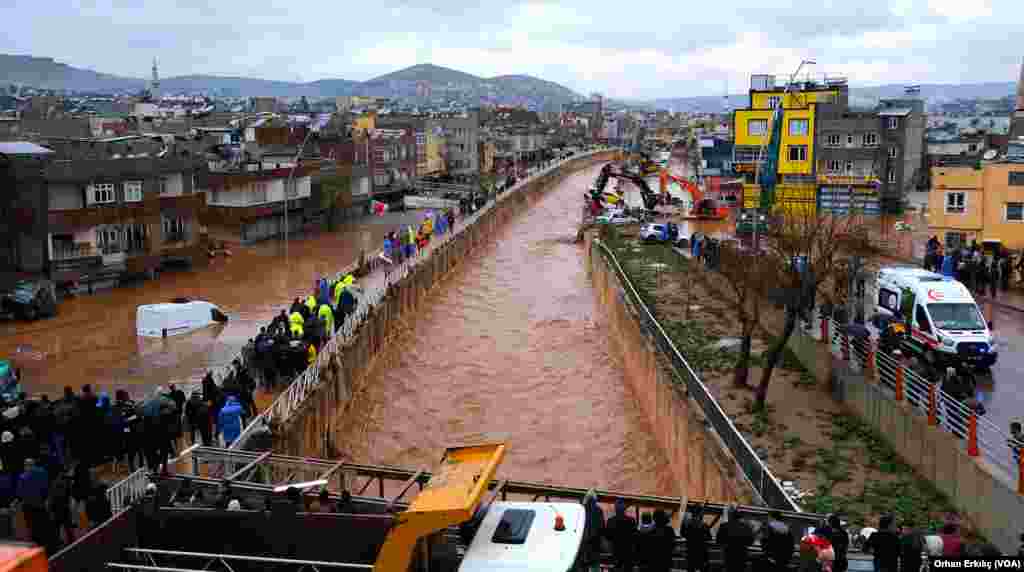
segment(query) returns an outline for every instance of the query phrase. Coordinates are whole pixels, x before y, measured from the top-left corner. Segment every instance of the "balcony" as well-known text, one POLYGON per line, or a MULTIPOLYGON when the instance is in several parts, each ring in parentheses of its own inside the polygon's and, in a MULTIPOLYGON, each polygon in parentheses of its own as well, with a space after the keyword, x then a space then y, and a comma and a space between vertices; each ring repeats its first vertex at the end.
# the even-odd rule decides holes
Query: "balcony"
POLYGON ((863 186, 880 185, 880 180, 877 175, 869 172, 855 171, 850 172, 836 172, 818 173, 817 180, 818 184, 845 186, 863 186))

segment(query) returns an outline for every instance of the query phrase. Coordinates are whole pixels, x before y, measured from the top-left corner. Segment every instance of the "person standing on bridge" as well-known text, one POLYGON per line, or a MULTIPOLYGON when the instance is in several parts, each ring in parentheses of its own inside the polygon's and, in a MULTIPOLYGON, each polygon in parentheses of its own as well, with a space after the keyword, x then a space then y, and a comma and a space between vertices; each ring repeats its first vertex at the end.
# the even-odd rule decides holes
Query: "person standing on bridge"
POLYGON ((708 566, 709 544, 712 540, 710 530, 703 517, 704 511, 702 507, 694 512, 686 512, 680 534, 686 539, 686 546, 687 568, 689 572, 707 572, 708 566))
POLYGON ((617 499, 615 503, 615 515, 608 520, 604 533, 605 538, 612 544, 612 548, 616 571, 632 572, 636 561, 637 529, 637 523, 635 519, 627 515, 624 499, 617 499))
POLYGON ((725 571, 730 572, 746 572, 748 558, 748 551, 754 540, 754 533, 750 525, 737 514, 737 509, 736 505, 731 505, 723 512, 723 522, 716 535, 716 542, 723 547, 725 564, 725 571))
POLYGON ((239 436, 242 430, 242 408, 236 397, 232 395, 228 397, 225 404, 219 413, 218 418, 218 429, 222 434, 224 439, 225 447, 230 447, 239 436))
POLYGON ((656 509, 653 515, 654 527, 650 534, 648 547, 650 551, 648 571, 653 572, 670 572, 673 568, 673 561, 676 545, 677 536, 671 525, 668 513, 663 509, 656 509))
POLYGON ((763 527, 761 543, 766 557, 770 558, 772 564, 764 569, 782 572, 788 570, 790 561, 794 552, 795 542, 789 527, 782 519, 781 512, 772 509, 769 522, 763 527))
POLYGON ((595 489, 590 489, 584 496, 582 503, 585 510, 585 527, 582 548, 582 560, 585 570, 601 572, 600 564, 602 552, 602 541, 604 534, 605 521, 603 512, 597 501, 597 495, 595 489))

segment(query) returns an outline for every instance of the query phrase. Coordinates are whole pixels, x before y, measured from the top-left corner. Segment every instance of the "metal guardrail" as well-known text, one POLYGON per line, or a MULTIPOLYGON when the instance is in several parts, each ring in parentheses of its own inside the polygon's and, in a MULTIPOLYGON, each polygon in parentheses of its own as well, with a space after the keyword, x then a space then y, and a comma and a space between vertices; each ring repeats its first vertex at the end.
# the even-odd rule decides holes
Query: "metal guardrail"
POLYGON ((127 477, 116 483, 107 489, 106 493, 113 512, 115 514, 127 509, 137 500, 141 498, 145 493, 145 489, 150 482, 148 478, 148 471, 144 468, 140 468, 127 477))
MULTIPOLYGON (((459 221, 448 233, 436 237, 429 244, 426 250, 400 263, 397 268, 386 271, 384 284, 377 288, 368 289, 358 298, 355 312, 347 317, 337 332, 318 353, 316 361, 305 370, 275 399, 273 403, 250 422, 231 445, 231 449, 243 449, 248 441, 260 428, 269 426, 271 422, 282 423, 287 421, 295 410, 299 409, 307 396, 311 395, 320 385, 319 371, 326 365, 326 360, 333 359, 339 349, 352 343, 359 328, 369 314, 371 308, 378 306, 388 291, 388 287, 409 275, 416 266, 426 260, 434 250, 449 243, 457 238, 497 204, 532 181, 534 177, 548 174, 570 161, 602 152, 604 148, 595 150, 554 163, 548 167, 531 169, 528 177, 475 212, 459 221)), ((383 262, 379 257, 383 250, 378 250, 368 257, 371 271, 377 270, 383 262)), ((350 264, 335 275, 335 281, 356 269, 356 264, 350 264)), ((226 376, 230 366, 221 370, 221 380, 226 376)))
POLYGON ((971 423, 975 423, 976 441, 980 453, 987 461, 996 466, 1013 482, 1019 478, 1019 469, 1014 452, 1009 445, 1010 435, 984 416, 975 415, 971 409, 941 389, 941 384, 927 379, 886 353, 877 351, 877 342, 873 340, 851 340, 836 320, 829 317, 828 323, 830 354, 842 358, 844 351, 848 351, 853 365, 861 372, 875 372, 879 383, 886 391, 882 394, 893 400, 901 399, 912 405, 914 411, 924 416, 930 415, 932 393, 934 393, 937 427, 958 437, 966 448, 970 446, 968 438, 971 423), (902 386, 897 392, 897 373, 902 368, 902 386), (843 350, 845 344, 849 350, 843 350))
POLYGON ((691 397, 699 403, 706 418, 739 464, 754 489, 768 506, 793 512, 802 512, 801 508, 786 494, 779 482, 741 434, 670 338, 644 302, 612 251, 601 240, 594 240, 594 244, 611 264, 636 307, 640 309, 639 315, 642 322, 653 332, 656 343, 671 362, 676 372, 680 373, 691 397))

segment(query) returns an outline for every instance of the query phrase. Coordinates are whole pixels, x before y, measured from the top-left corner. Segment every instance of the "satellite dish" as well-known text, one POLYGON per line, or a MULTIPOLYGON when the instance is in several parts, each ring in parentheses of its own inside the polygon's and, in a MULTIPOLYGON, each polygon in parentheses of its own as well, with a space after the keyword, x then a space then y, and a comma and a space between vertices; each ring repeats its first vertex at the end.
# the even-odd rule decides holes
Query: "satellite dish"
POLYGON ((984 153, 983 158, 985 160, 992 160, 996 158, 998 154, 998 150, 994 149, 989 149, 984 153))

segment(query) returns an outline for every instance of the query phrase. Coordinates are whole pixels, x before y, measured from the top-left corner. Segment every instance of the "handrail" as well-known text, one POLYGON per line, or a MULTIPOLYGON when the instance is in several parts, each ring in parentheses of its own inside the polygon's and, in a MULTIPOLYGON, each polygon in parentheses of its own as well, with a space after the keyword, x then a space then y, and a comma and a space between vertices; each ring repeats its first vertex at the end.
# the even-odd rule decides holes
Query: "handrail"
POLYGON ((656 330, 658 342, 667 350, 675 365, 680 366, 686 374, 684 378, 692 396, 697 396, 705 415, 716 425, 715 429, 722 437, 730 451, 740 462, 743 457, 755 463, 754 468, 748 463, 739 462, 746 476, 755 490, 767 504, 783 509, 795 512, 803 511, 786 493, 779 482, 745 439, 676 346, 644 302, 610 248, 599 239, 592 241, 614 266, 614 270, 630 294, 636 306, 641 310, 646 321, 653 325, 656 330))
MULTIPOLYGON (((929 398, 931 387, 935 386, 937 427, 964 440, 964 448, 968 447, 967 438, 972 410, 942 389, 940 383, 927 379, 911 369, 905 364, 900 364, 891 356, 879 351, 876 339, 862 340, 851 340, 849 335, 842 331, 842 326, 832 317, 828 317, 828 325, 830 354, 842 358, 844 345, 848 343, 850 358, 855 357, 860 368, 870 365, 872 370, 877 372, 879 382, 888 390, 882 394, 887 398, 896 399, 896 369, 903 367, 903 399, 914 406, 914 410, 924 415, 929 415, 929 398)), ((985 416, 975 416, 977 445, 986 460, 997 466, 1014 482, 1018 477, 1019 469, 1009 444, 1011 437, 985 416)))
MULTIPOLYGON (((342 325, 318 354, 315 362, 295 378, 283 392, 263 411, 247 425, 239 436, 231 445, 231 449, 243 449, 248 441, 260 428, 267 427, 271 422, 284 423, 291 415, 319 385, 319 372, 337 352, 339 343, 343 348, 353 341, 360 325, 364 322, 371 308, 376 307, 385 296, 390 286, 409 275, 414 268, 432 254, 435 249, 447 244, 463 233, 497 204, 535 179, 558 169, 568 162, 599 153, 606 149, 599 149, 556 162, 543 169, 537 170, 477 211, 457 222, 450 231, 429 244, 425 252, 404 260, 396 270, 386 271, 384 284, 380 287, 365 291, 358 301, 355 312, 346 318, 342 325)), ((335 276, 337 280, 353 270, 356 265, 350 264, 335 276)), ((373 261, 378 260, 379 250, 367 259, 373 261)))

